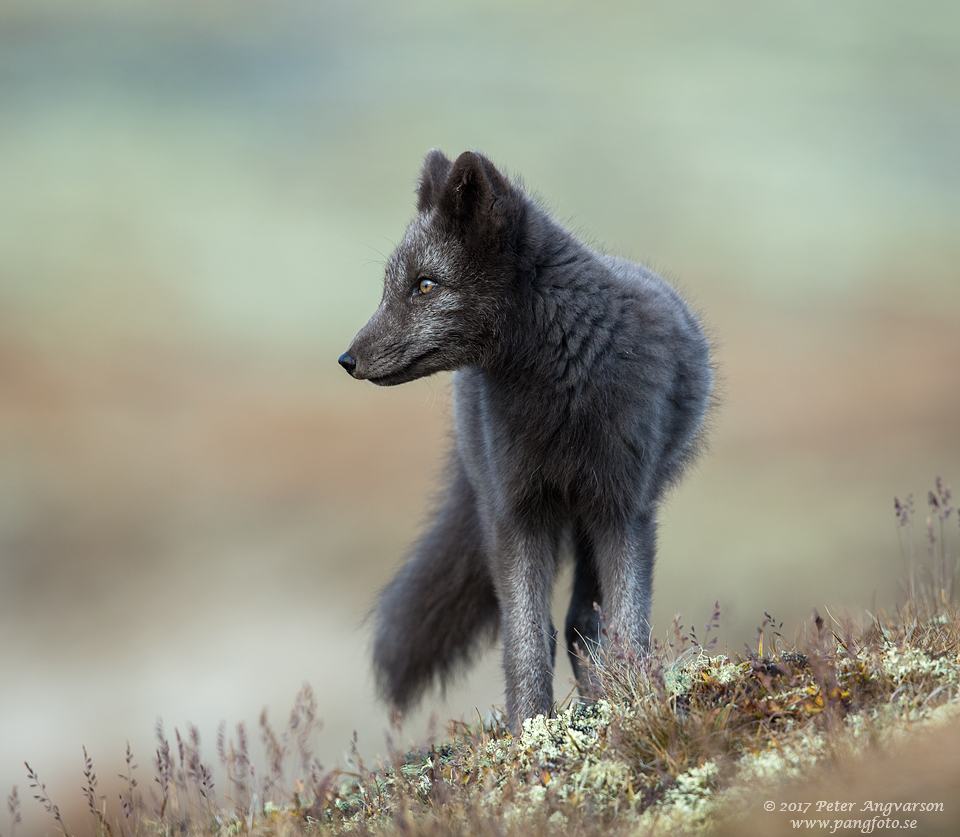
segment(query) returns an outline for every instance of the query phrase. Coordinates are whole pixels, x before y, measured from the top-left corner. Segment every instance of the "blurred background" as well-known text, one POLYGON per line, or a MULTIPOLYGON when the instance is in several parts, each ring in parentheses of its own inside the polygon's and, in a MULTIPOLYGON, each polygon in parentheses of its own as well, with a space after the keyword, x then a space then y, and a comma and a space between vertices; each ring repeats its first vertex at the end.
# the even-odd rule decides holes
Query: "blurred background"
MULTIPOLYGON (((956 3, 556 2, 324 0, 166 2, 6 0, 0 4, 0 792, 17 783, 28 821, 55 830, 31 797, 22 762, 30 761, 73 829, 86 825, 79 788, 85 744, 104 782, 120 770, 129 740, 148 787, 157 718, 169 732, 193 722, 221 782, 214 744, 218 723, 247 722, 253 741, 262 706, 281 727, 303 681, 314 686, 325 727, 316 744, 325 766, 341 765, 353 730, 370 758, 384 751, 385 710, 375 700, 369 668, 369 608, 424 523, 448 439, 451 395, 447 376, 382 390, 349 379, 335 362, 379 302, 383 262, 412 216, 418 169, 427 149, 482 149, 591 242, 660 270, 693 301, 713 335, 722 384, 709 453, 664 507, 653 611, 656 635, 666 637, 675 612, 701 636, 717 600, 721 606, 720 650, 743 651, 767 610, 789 640, 815 607, 835 615, 896 606, 903 567, 892 496, 916 495, 921 556, 926 493, 936 475, 960 482, 960 8, 956 3)), ((410 737, 423 736, 428 718, 475 717, 503 699, 497 650, 445 697, 434 696, 406 726, 410 737)), ((565 660, 556 672, 558 697, 571 688, 565 660)))

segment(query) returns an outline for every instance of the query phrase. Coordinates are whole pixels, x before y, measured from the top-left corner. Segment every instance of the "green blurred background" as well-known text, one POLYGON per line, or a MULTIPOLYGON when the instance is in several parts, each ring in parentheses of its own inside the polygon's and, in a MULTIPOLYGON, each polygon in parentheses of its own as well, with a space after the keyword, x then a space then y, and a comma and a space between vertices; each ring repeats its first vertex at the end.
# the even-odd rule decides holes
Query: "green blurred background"
MULTIPOLYGON (((722 385, 709 454, 664 508, 654 607, 655 632, 665 637, 675 612, 700 633, 720 600, 720 647, 741 651, 768 610, 789 638, 815 607, 837 614, 896 605, 902 565, 892 495, 917 494, 919 552, 925 494, 937 474, 960 480, 960 7, 955 3, 592 2, 177 2, 5 0, 0 5, 0 791, 17 783, 32 823, 39 817, 21 765, 29 759, 74 828, 86 823, 78 795, 84 744, 104 778, 118 772, 129 739, 148 785, 153 725, 198 724, 209 762, 218 721, 255 723, 263 705, 280 726, 302 681, 313 684, 326 726, 317 744, 325 766, 339 764, 354 728, 366 755, 382 752, 386 715, 373 697, 366 612, 423 523, 449 436, 450 381, 443 376, 384 391, 347 379, 335 361, 379 301, 382 264, 412 215, 418 167, 428 148, 483 150, 591 242, 662 271, 692 299, 714 336, 722 385)), ((472 717, 502 699, 496 650, 456 688, 409 720, 408 733, 421 736, 428 717, 472 717)), ((566 663, 557 672, 558 696, 571 685, 566 663)))

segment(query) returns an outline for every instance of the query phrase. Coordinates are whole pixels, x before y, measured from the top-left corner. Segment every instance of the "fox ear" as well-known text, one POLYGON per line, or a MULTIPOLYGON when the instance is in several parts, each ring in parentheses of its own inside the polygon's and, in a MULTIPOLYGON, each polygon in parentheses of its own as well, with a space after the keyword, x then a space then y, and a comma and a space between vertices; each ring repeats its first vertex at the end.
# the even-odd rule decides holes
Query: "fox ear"
POLYGON ((464 234, 497 235, 514 225, 521 198, 508 181, 487 158, 476 152, 463 152, 453 164, 437 206, 464 234))
POLYGON ((418 188, 417 208, 418 212, 428 211, 434 207, 448 177, 452 164, 450 160, 440 151, 433 148, 427 155, 422 168, 420 182, 418 188))

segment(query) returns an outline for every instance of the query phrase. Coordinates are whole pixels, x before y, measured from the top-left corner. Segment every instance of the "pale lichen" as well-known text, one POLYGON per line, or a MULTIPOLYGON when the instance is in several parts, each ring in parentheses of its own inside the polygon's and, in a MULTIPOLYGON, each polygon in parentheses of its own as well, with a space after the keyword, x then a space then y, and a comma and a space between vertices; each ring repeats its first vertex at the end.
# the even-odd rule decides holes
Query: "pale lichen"
POLYGON ((593 703, 571 705, 555 717, 537 716, 524 722, 521 735, 510 752, 497 742, 490 742, 487 749, 492 758, 511 762, 514 775, 532 777, 532 781, 510 789, 511 799, 505 799, 503 794, 488 796, 488 805, 505 806, 509 821, 540 814, 549 797, 556 804, 567 804, 574 808, 587 804, 596 809, 620 808, 629 782, 629 767, 608 744, 609 726, 616 712, 608 701, 600 700, 593 703))
POLYGON ((682 658, 673 664, 665 667, 663 673, 664 684, 668 693, 676 695, 690 692, 695 678, 706 678, 724 686, 740 679, 749 663, 732 663, 726 655, 710 657, 701 647, 697 656, 690 659, 682 658))
POLYGON ((703 833, 712 825, 712 813, 717 803, 717 791, 720 772, 718 764, 710 759, 699 766, 677 775, 674 786, 668 789, 660 802, 647 808, 638 818, 639 830, 655 834, 664 834, 676 830, 689 834, 703 833))
POLYGON ((946 682, 956 684, 958 680, 958 660, 956 655, 932 655, 927 651, 915 648, 890 645, 881 653, 880 662, 883 673, 897 683, 910 678, 923 677, 932 677, 941 683, 946 682))

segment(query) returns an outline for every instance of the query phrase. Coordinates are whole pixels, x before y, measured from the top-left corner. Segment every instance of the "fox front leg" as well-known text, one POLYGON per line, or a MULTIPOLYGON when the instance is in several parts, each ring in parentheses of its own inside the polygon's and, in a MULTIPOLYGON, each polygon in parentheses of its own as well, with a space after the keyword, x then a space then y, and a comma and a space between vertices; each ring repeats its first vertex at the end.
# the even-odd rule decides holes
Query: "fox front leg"
POLYGON ((554 577, 555 561, 553 545, 547 537, 507 533, 500 530, 492 560, 503 634, 507 716, 511 731, 519 735, 524 720, 536 715, 549 713, 553 702, 553 660, 555 648, 550 615, 550 596, 554 577))
POLYGON ((611 530, 595 540, 595 555, 608 634, 606 641, 612 640, 621 644, 625 650, 644 651, 649 647, 650 625, 649 620, 652 591, 652 579, 655 554, 656 524, 652 514, 640 514, 628 526, 611 530))

